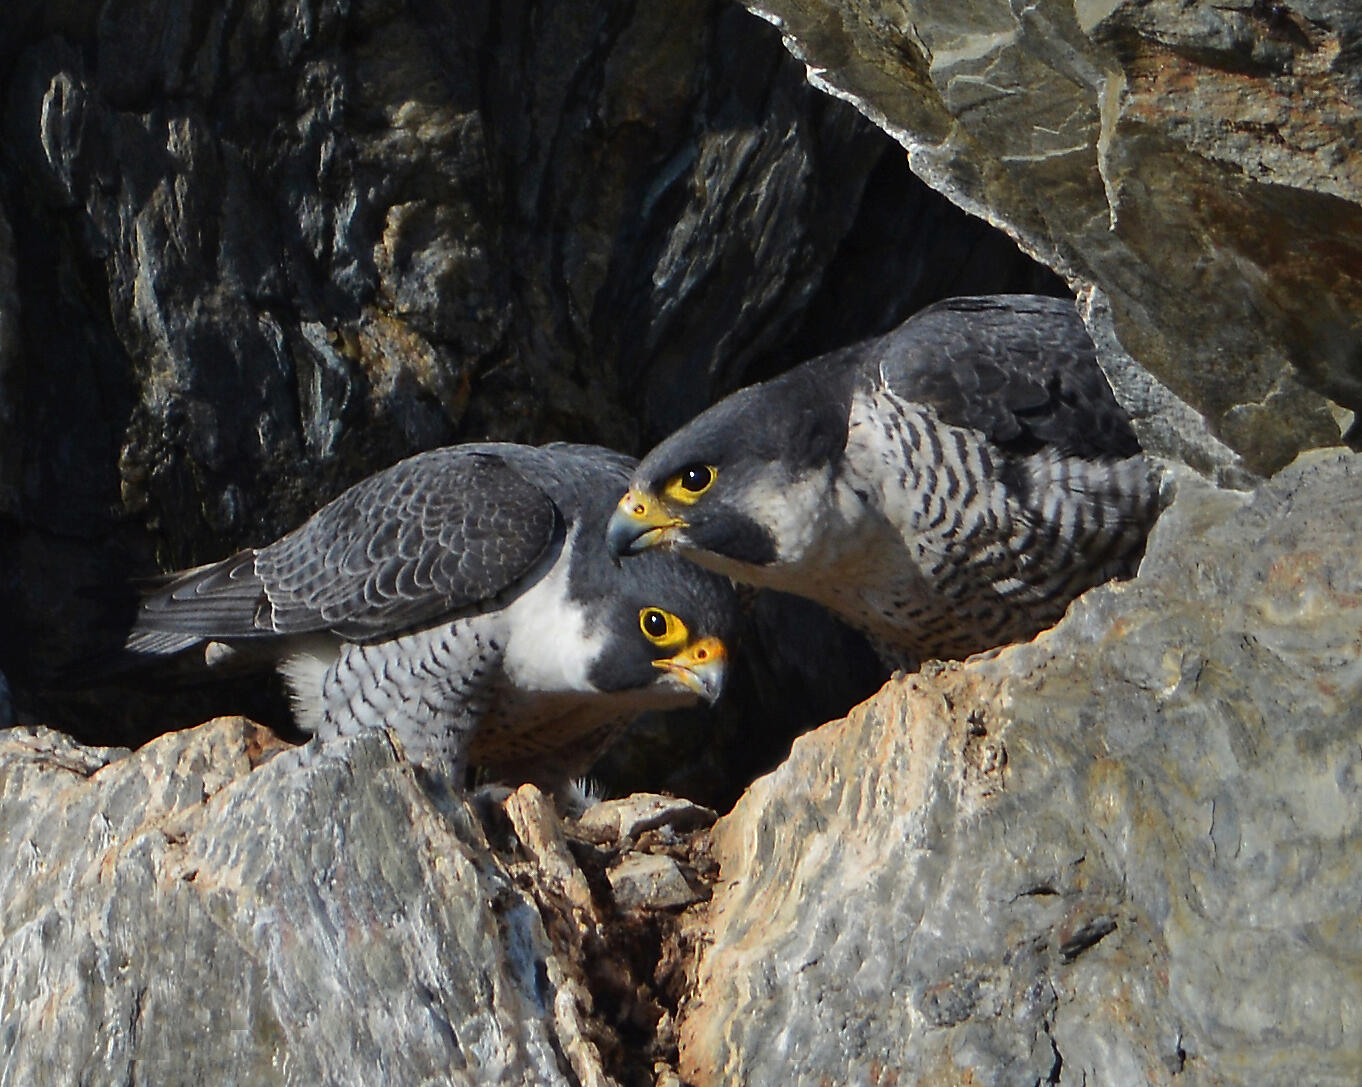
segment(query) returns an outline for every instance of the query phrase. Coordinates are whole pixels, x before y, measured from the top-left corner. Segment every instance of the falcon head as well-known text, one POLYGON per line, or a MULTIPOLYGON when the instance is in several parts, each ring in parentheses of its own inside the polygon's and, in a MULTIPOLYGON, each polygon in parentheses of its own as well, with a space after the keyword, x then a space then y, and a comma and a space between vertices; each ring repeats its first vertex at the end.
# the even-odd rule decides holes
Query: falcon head
POLYGON ((712 704, 722 692, 737 615, 736 597, 728 581, 663 553, 643 556, 646 561, 611 568, 614 584, 607 595, 594 598, 594 607, 604 610, 592 624, 607 635, 589 670, 588 677, 598 691, 636 692, 641 700, 657 708, 701 699, 712 704))
POLYGON ((815 527, 825 515, 847 430, 847 397, 843 383, 802 368, 766 383, 743 389, 702 413, 651 451, 639 464, 607 527, 607 542, 613 556, 635 555, 655 547, 673 548, 697 563, 740 580, 763 584, 763 571, 798 563, 808 552, 815 527))

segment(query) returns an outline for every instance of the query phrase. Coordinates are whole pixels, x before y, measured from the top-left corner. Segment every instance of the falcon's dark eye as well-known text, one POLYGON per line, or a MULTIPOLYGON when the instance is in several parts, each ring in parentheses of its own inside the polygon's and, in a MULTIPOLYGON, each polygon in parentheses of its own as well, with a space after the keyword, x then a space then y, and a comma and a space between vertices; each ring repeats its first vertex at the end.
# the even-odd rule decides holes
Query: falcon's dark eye
POLYGON ((713 479, 713 472, 708 466, 691 466, 681 473, 681 486, 688 491, 696 493, 704 491, 711 483, 713 479))
POLYGON ((657 607, 645 607, 639 611, 639 626, 646 637, 655 645, 665 648, 669 648, 682 645, 687 641, 689 634, 685 624, 674 615, 657 607))
POLYGON ((664 489, 667 496, 684 504, 692 503, 707 491, 714 483, 717 473, 713 466, 698 464, 693 464, 686 467, 669 479, 664 489))

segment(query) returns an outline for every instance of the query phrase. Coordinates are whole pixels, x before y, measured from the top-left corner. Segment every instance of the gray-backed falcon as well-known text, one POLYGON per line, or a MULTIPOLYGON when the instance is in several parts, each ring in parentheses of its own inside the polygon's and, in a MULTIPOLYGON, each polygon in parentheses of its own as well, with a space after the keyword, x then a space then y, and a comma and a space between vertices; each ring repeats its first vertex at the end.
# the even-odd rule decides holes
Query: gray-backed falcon
POLYGON ((1158 510, 1158 483, 1096 362, 1095 350, 1071 302, 1033 295, 956 298, 926 309, 886 335, 809 361, 770 381, 738 391, 695 418, 644 456, 609 524, 608 541, 615 555, 634 555, 662 545, 736 580, 810 597, 869 635, 890 662, 910 668, 929 658, 957 658, 1031 636, 1058 620, 1073 597, 1099 582, 1133 573, 1158 510))
POLYGON ((469 763, 485 768, 495 781, 535 781, 556 790, 586 770, 623 724, 640 712, 714 700, 722 687, 736 610, 728 581, 660 552, 646 566, 613 562, 603 537, 606 521, 635 461, 595 446, 482 444, 444 448, 416 455, 354 485, 282 539, 221 561, 167 576, 145 594, 127 648, 136 653, 162 654, 219 644, 274 660, 290 687, 299 725, 323 741, 373 726, 389 729, 415 764, 457 785, 469 763))

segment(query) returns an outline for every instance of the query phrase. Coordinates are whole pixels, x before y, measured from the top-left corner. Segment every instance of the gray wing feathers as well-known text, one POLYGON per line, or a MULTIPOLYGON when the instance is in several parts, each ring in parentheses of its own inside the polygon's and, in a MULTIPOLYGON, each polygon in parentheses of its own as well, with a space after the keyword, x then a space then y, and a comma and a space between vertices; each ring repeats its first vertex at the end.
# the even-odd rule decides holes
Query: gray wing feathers
POLYGON ((218 638, 331 631, 354 640, 396 634, 494 599, 517 582, 562 534, 558 510, 541 489, 521 476, 498 454, 451 449, 421 454, 356 484, 295 530, 270 545, 176 576, 145 598, 137 627, 146 630, 191 631, 203 637, 218 638))
POLYGON ((201 643, 203 639, 195 633, 182 633, 139 629, 132 632, 125 641, 124 649, 132 653, 153 656, 162 656, 174 654, 201 643))
POLYGON ((515 583, 551 545, 558 530, 558 512, 546 495, 495 455, 439 451, 415 457, 356 485, 294 532, 258 552, 256 569, 268 595, 272 628, 285 633, 327 629, 352 638, 392 634, 492 599, 515 583))
POLYGON ((873 362, 891 389, 906 399, 931 404, 945 422, 982 431, 992 442, 1020 453, 1050 445, 1068 454, 1087 457, 1126 457, 1140 452, 1139 444, 1096 362, 1096 351, 1071 301, 1038 296, 1016 295, 955 298, 929 307, 891 333, 867 345, 873 362))

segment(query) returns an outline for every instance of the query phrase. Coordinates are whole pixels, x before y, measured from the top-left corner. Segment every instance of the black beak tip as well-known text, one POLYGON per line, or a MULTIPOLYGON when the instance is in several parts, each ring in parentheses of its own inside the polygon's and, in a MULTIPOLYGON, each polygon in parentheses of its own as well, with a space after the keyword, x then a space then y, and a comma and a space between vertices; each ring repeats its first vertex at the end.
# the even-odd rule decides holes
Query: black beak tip
POLYGON ((613 562, 618 566, 622 557, 635 554, 641 549, 637 545, 642 533, 636 526, 621 520, 612 520, 607 528, 606 539, 607 549, 613 562))

